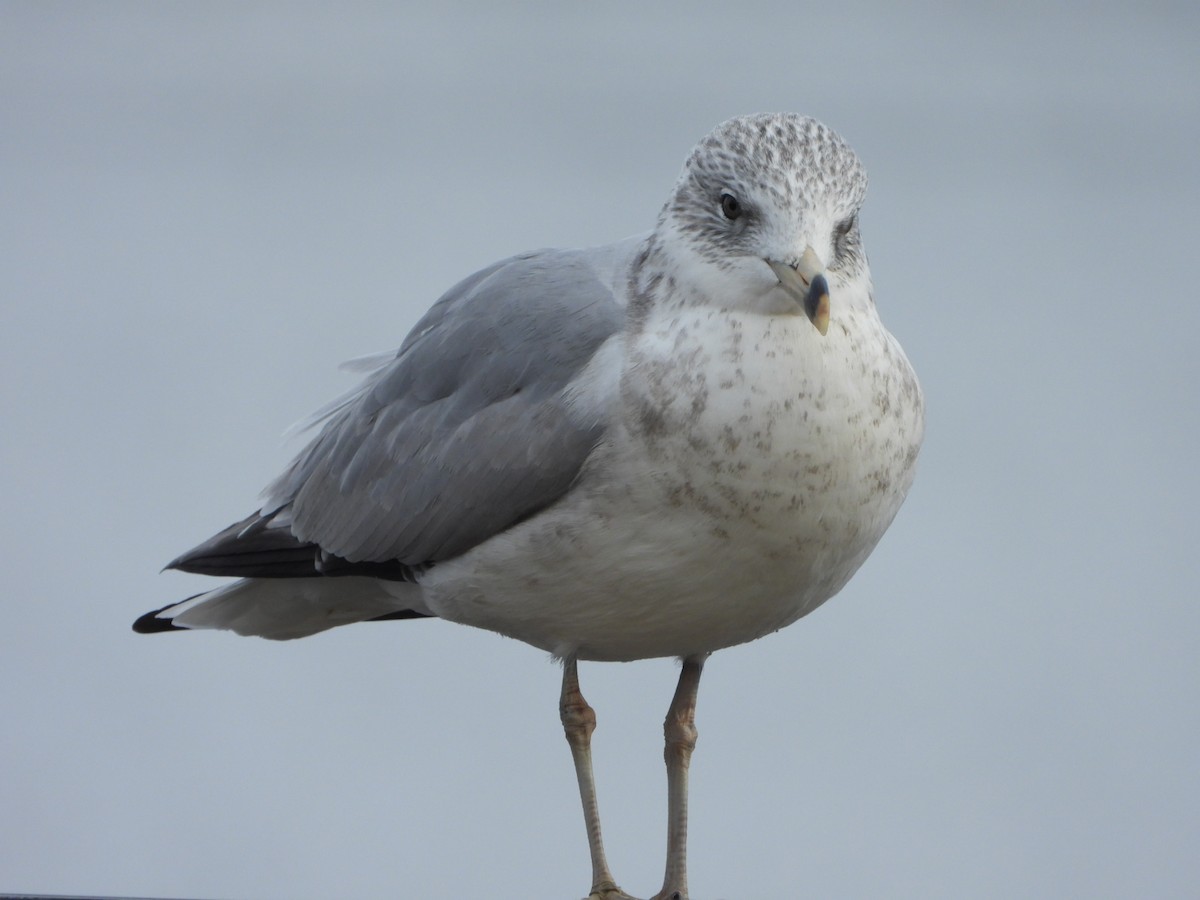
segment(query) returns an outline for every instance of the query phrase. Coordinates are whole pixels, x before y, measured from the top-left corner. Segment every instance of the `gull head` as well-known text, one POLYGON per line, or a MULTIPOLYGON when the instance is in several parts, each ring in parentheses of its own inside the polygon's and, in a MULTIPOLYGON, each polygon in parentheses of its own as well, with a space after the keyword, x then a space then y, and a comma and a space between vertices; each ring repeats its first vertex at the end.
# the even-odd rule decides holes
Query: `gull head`
POLYGON ((692 152, 659 218, 656 235, 671 275, 687 301, 772 315, 806 315, 822 336, 841 305, 869 303, 870 281, 857 218, 866 193, 867 173, 853 151, 841 137, 815 119, 793 114, 758 114, 731 119, 716 127, 692 152))

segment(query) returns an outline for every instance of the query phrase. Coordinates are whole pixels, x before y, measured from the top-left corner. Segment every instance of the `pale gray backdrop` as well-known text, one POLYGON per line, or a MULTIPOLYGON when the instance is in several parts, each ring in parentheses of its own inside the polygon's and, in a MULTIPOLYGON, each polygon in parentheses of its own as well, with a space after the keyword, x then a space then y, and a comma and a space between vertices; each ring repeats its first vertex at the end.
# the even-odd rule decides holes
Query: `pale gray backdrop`
MULTIPOLYGON (((557 718, 558 670, 538 650, 435 620, 357 626, 287 645, 216 634, 134 636, 135 615, 206 587, 203 578, 157 572, 167 560, 242 515, 293 451, 281 430, 352 383, 337 362, 394 345, 445 287, 489 261, 530 247, 602 243, 649 227, 693 142, 730 115, 782 108, 817 115, 848 137, 873 176, 863 226, 883 316, 915 362, 929 398, 929 433, 915 489, 890 534, 843 595, 788 631, 712 658, 700 698, 691 844, 693 895, 702 898, 1193 897, 1200 888, 1200 605, 1196 601, 1197 461, 1200 20, 1194 4, 1004 4, 1003 11, 962 13, 957 5, 739 3, 350 5, 0 3, 0 541, 6 562, 0 649, 0 890, 237 898, 579 898, 589 884, 586 848, 568 751, 557 718)), ((621 883, 646 896, 660 881, 665 829, 660 724, 676 678, 673 661, 583 666, 584 689, 600 715, 595 750, 610 856, 621 883)))

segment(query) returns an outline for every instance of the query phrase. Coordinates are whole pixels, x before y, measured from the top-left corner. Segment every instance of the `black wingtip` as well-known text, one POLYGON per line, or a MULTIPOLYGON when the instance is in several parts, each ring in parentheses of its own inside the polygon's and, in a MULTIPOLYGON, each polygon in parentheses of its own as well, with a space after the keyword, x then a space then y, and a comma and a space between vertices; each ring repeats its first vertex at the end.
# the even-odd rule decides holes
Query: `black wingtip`
POLYGON ((172 607, 179 605, 178 601, 151 611, 141 616, 134 622, 132 627, 134 632, 142 634, 148 634, 172 631, 181 631, 190 630, 183 627, 174 625, 172 619, 156 618, 159 614, 172 607))
POLYGON ((372 622, 394 620, 404 620, 424 618, 435 618, 431 614, 419 612, 411 610, 401 610, 380 615, 366 620, 372 622))

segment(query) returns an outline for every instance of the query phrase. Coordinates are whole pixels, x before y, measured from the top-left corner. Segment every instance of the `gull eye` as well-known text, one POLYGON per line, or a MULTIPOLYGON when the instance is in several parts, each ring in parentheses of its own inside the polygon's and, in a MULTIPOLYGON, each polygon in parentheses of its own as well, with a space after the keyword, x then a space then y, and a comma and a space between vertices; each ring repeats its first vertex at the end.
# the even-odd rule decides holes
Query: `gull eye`
POLYGON ((834 230, 834 246, 835 252, 839 258, 843 257, 848 251, 847 239, 853 230, 857 222, 856 216, 853 215, 836 224, 834 230))
POLYGON ((731 221, 738 219, 743 214, 743 209, 741 204, 736 197, 727 192, 721 195, 721 211, 726 218, 731 221))

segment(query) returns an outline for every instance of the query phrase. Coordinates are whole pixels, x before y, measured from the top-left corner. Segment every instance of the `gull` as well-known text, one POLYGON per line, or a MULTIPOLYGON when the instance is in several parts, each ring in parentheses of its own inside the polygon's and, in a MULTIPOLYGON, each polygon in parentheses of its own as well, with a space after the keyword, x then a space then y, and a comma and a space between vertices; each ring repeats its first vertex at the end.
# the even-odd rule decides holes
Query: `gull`
POLYGON ((169 564, 169 568, 239 580, 143 615, 133 626, 139 633, 207 628, 285 640, 356 622, 433 616, 497 632, 549 652, 564 665, 559 713, 573 757, 592 863, 591 900, 626 900, 605 859, 590 748, 596 717, 580 690, 577 662, 677 657, 683 665, 664 725, 668 796, 664 885, 652 900, 687 900, 688 767, 697 739, 695 708, 702 667, 713 651, 758 639, 793 623, 839 592, 878 543, 908 493, 923 435, 923 397, 910 362, 879 319, 858 220, 866 189, 866 171, 845 140, 815 119, 788 113, 731 118, 710 132, 692 151, 651 232, 599 248, 539 250, 498 262, 466 278, 438 299, 396 351, 369 360, 363 384, 316 413, 307 426, 320 431, 264 493, 258 510, 169 564))

